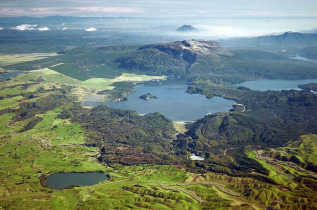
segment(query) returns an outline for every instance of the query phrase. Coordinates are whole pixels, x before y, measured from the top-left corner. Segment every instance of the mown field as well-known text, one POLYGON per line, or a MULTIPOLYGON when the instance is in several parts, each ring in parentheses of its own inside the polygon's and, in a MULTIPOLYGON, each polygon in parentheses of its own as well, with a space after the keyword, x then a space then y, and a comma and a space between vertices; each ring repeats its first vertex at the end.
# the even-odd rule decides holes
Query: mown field
POLYGON ((32 53, 30 54, 0 54, 0 66, 11 65, 25 62, 39 60, 46 58, 59 55, 56 53, 32 53))

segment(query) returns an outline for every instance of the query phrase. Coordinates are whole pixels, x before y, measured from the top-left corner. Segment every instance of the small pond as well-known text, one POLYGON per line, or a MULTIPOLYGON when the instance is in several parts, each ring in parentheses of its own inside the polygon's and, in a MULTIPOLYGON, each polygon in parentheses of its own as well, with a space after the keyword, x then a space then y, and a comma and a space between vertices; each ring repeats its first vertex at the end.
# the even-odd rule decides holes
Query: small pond
POLYGON ((48 176, 47 179, 46 185, 52 189, 58 190, 66 188, 73 185, 80 186, 88 186, 97 184, 102 181, 110 179, 108 178, 110 177, 106 174, 97 172, 89 172, 85 173, 55 173, 48 176))
POLYGON ((112 108, 136 111, 141 114, 146 114, 156 112, 160 112, 172 121, 189 122, 203 117, 208 114, 212 114, 218 112, 226 112, 230 110, 235 103, 234 101, 225 99, 220 97, 215 97, 211 99, 207 99, 205 96, 198 94, 189 94, 185 92, 188 86, 183 80, 169 80, 157 82, 148 82, 136 87, 135 92, 129 94, 127 98, 128 100, 111 103, 105 103, 85 100, 84 106, 93 106, 105 104, 112 108), (148 93, 159 98, 155 99, 145 100, 138 98, 141 96, 148 93))

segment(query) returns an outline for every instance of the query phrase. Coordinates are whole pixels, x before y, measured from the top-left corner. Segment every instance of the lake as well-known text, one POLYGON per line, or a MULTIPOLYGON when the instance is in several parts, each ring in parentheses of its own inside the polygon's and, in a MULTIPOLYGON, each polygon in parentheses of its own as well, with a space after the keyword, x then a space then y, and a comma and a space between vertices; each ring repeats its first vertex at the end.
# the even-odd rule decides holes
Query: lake
POLYGON ((88 186, 97 184, 102 181, 107 180, 110 178, 107 174, 95 172, 88 172, 86 173, 56 173, 52 174, 47 177, 48 181, 47 180, 46 185, 52 189, 58 190, 63 189, 67 187, 72 185, 81 186, 88 186))
POLYGON ((291 90, 289 89, 302 90, 298 88, 299 83, 300 84, 315 83, 317 83, 317 79, 313 79, 295 80, 275 80, 261 79, 263 80, 249 81, 238 84, 233 85, 236 86, 241 86, 249 88, 253 90, 265 91, 270 90, 291 90))
POLYGON ((10 79, 12 77, 14 77, 24 73, 25 72, 21 72, 17 71, 17 72, 2 73, 0 73, 0 81, 4 81, 10 79))
POLYGON ((136 87, 135 92, 129 94, 126 101, 122 101, 111 103, 107 103, 87 101, 83 104, 86 106, 93 106, 102 104, 106 104, 110 107, 118 109, 133 110, 141 114, 146 114, 156 112, 160 112, 173 121, 188 122, 201 118, 206 115, 218 112, 226 112, 230 110, 235 102, 231 100, 229 100, 219 97, 215 97, 211 99, 207 99, 205 96, 197 94, 189 94, 185 92, 188 86, 181 80, 165 80, 167 81, 153 82, 148 82, 136 87), (158 99, 143 100, 138 97, 148 93, 158 97, 158 99))
POLYGON ((306 61, 313 62, 317 62, 317 60, 315 60, 304 57, 297 55, 294 57, 289 57, 292 59, 306 61))

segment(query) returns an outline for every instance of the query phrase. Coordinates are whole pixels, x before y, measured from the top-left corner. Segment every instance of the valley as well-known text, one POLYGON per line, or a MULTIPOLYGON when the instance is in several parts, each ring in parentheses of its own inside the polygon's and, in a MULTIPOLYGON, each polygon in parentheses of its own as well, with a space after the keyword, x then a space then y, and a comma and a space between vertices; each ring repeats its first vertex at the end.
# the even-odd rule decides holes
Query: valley
POLYGON ((98 46, 67 49, 51 54, 0 55, 2 75, 8 74, 0 84, 0 175, 1 179, 0 194, 0 208, 35 209, 41 208, 56 209, 260 209, 314 209, 317 204, 316 192, 317 186, 316 173, 317 121, 317 95, 307 90, 297 90, 298 85, 314 82, 317 77, 317 63, 294 60, 279 54, 253 50, 229 50, 214 41, 183 40, 174 42, 133 46, 98 46), (47 181, 53 174, 98 175, 108 178, 92 178, 96 183, 82 185, 71 183, 59 188, 49 187, 47 181), (259 90, 245 84, 255 79, 262 84, 259 90), (148 93, 159 98, 144 101, 138 97, 148 93), (278 80, 279 87, 275 89, 273 78, 278 80))

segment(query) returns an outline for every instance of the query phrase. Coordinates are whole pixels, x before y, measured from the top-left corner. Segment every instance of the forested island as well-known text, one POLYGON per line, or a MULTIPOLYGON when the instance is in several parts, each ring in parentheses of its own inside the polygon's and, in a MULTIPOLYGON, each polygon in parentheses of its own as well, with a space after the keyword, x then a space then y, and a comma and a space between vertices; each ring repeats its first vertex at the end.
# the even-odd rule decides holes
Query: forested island
POLYGON ((154 96, 149 93, 139 96, 140 99, 147 100, 154 99, 158 99, 158 97, 156 96, 154 96))

